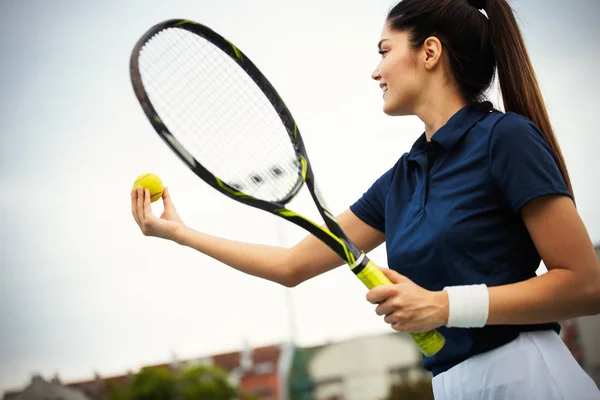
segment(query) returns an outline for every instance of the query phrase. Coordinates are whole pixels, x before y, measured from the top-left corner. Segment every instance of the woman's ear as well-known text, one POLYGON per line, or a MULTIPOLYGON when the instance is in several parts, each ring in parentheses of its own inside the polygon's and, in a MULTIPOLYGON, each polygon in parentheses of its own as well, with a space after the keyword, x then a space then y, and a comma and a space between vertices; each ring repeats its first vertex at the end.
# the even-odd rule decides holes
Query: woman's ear
POLYGON ((431 36, 424 41, 423 45, 424 55, 424 65, 427 70, 433 70, 439 63, 441 59, 442 55, 443 48, 441 43, 439 39, 435 36, 431 36))

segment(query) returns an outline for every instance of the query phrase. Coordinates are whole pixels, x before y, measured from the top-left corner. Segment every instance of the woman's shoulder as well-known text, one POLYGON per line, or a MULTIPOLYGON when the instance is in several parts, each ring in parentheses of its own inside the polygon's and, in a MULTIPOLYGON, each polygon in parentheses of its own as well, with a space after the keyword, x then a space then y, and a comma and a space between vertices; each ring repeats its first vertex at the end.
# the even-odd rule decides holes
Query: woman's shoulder
POLYGON ((519 133, 524 131, 531 132, 539 130, 531 120, 525 116, 514 112, 503 112, 495 110, 491 113, 493 115, 494 123, 490 132, 494 134, 502 134, 510 135, 515 133, 519 133))
POLYGON ((535 123, 525 116, 514 112, 504 112, 493 110, 486 119, 488 124, 489 129, 487 129, 489 146, 493 147, 498 145, 512 147, 524 142, 545 142, 544 136, 535 123))

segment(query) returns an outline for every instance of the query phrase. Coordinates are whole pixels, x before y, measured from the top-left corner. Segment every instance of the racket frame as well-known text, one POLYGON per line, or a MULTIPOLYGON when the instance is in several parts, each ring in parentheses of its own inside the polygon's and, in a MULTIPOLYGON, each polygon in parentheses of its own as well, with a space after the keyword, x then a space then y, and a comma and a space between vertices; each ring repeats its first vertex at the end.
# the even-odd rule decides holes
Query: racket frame
POLYGON ((226 39, 206 26, 189 20, 179 19, 171 19, 155 25, 142 36, 135 45, 130 61, 130 73, 134 91, 146 115, 156 131, 164 141, 193 172, 212 187, 228 197, 250 206, 264 210, 281 217, 303 228, 316 236, 331 248, 349 265, 354 266, 353 271, 357 274, 362 271, 369 261, 367 257, 361 257, 361 253, 344 233, 331 212, 327 210, 324 200, 318 194, 312 168, 308 158, 307 152, 298 128, 290 112, 281 97, 270 82, 243 52, 226 39), (226 54, 239 65, 260 89, 273 107, 286 130, 297 157, 299 178, 294 186, 284 198, 276 202, 265 201, 246 194, 216 177, 188 152, 179 142, 163 122, 152 104, 144 87, 139 67, 139 56, 150 39, 162 31, 173 28, 183 29, 204 38, 226 54), (325 222, 326 228, 287 208, 286 204, 290 202, 302 188, 303 184, 307 186, 321 216, 325 222), (361 263, 354 265, 360 257, 361 263))
MULTIPOLYGON (((325 243, 347 263, 354 274, 370 289, 378 285, 391 283, 372 261, 349 240, 334 216, 327 208, 324 201, 321 197, 315 182, 314 175, 300 132, 289 110, 278 93, 268 80, 244 53, 226 39, 206 26, 186 19, 172 19, 157 24, 151 28, 139 39, 134 48, 130 60, 130 75, 134 91, 145 114, 160 137, 195 174, 219 192, 239 202, 274 214, 303 228, 325 243), (298 178, 295 185, 287 195, 276 203, 259 199, 244 193, 216 177, 188 152, 171 133, 154 108, 145 90, 139 68, 139 56, 147 42, 158 33, 169 28, 184 29, 205 39, 220 49, 240 66, 262 91, 271 104, 281 120, 291 141, 298 158, 298 178), (303 184, 307 186, 317 208, 325 223, 324 227, 285 207, 300 190, 303 184)), ((441 350, 445 342, 444 338, 436 329, 428 332, 411 334, 425 355, 432 356, 441 350)))

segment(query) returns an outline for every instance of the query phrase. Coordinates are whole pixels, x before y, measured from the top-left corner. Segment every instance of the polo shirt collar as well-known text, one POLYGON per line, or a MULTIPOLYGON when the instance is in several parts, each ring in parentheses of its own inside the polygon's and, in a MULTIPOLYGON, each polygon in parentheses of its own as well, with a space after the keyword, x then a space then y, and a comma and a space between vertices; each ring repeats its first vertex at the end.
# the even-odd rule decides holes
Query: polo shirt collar
MULTIPOLYGON (((438 144, 448 152, 463 135, 467 132, 480 120, 493 109, 492 103, 486 101, 482 103, 474 103, 466 105, 452 116, 445 125, 440 128, 432 137, 432 141, 438 144)), ((409 154, 414 156, 421 151, 427 144, 425 133, 423 133, 414 144, 409 154)))

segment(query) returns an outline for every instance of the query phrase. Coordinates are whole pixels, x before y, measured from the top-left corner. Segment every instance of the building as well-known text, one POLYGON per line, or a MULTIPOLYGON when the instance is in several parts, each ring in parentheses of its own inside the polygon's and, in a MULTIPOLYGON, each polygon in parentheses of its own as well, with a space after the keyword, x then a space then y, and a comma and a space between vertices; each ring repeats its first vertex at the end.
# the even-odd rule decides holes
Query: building
POLYGON ((281 372, 289 369, 286 355, 292 349, 285 345, 275 345, 273 346, 260 347, 253 349, 247 346, 242 351, 216 355, 212 356, 212 360, 213 364, 219 366, 229 373, 230 377, 244 392, 253 394, 262 400, 283 400, 283 395, 287 386, 287 379, 286 374, 281 372))
POLYGON ((296 349, 291 367, 289 387, 289 400, 365 400, 385 398, 392 384, 407 380, 431 379, 431 374, 422 368, 422 354, 409 334, 392 333, 382 335, 362 337, 341 342, 312 347, 296 349))
POLYGON ((63 385, 57 377, 49 381, 44 380, 40 375, 33 375, 31 382, 23 391, 15 392, 6 392, 3 397, 3 400, 86 400, 90 400, 85 394, 78 390, 63 385))
MULTIPOLYGON (((192 359, 178 360, 145 367, 165 367, 178 370, 197 365, 215 365, 227 372, 232 383, 246 393, 254 394, 258 400, 364 400, 384 398, 393 383, 423 377, 430 379, 430 374, 422 369, 422 355, 408 334, 392 333, 382 335, 363 337, 311 347, 298 347, 287 344, 253 348, 246 346, 242 350, 192 359)), ((134 374, 130 372, 121 376, 103 377, 96 374, 93 379, 65 384, 66 388, 83 396, 72 400, 108 400, 112 390, 125 387, 134 374)), ((15 392, 5 394, 5 400, 30 400, 19 396, 23 394, 15 392)))
MULTIPOLYGON (((217 366, 226 371, 232 383, 246 393, 254 394, 258 400, 365 400, 385 398, 392 384, 409 381, 430 380, 432 375, 422 368, 422 355, 410 335, 396 332, 389 334, 361 337, 339 342, 307 347, 298 347, 287 343, 253 348, 246 344, 242 350, 185 360, 178 360, 148 367, 166 367, 177 370, 200 364, 217 366)), ((5 392, 2 400, 108 400, 111 390, 126 386, 134 373, 129 372, 118 376, 102 377, 97 374, 90 380, 64 384, 56 377, 49 382, 35 375, 30 384, 22 391, 5 392)), ((574 356, 600 387, 600 315, 562 322, 562 337, 574 356)), ((600 246, 596 246, 596 252, 600 260, 600 246)))
MULTIPOLYGON (((255 394, 258 400, 283 400, 287 384, 287 376, 284 372, 290 369, 286 366, 292 358, 286 354, 291 354, 291 347, 284 345, 273 345, 254 348, 247 346, 241 351, 232 352, 185 360, 176 360, 166 363, 144 366, 148 367, 166 367, 176 371, 195 365, 213 365, 219 367, 227 372, 233 384, 246 393, 255 394)), ((104 378, 97 375, 91 380, 70 383, 66 386, 84 392, 91 400, 108 400, 111 389, 123 387, 134 374, 130 373, 123 375, 104 378)))
POLYGON ((117 389, 125 385, 133 375, 131 372, 126 373, 128 374, 109 377, 102 377, 96 373, 94 379, 86 381, 75 382, 66 384, 69 387, 78 390, 86 394, 90 400, 104 400, 109 399, 110 390, 117 389))

